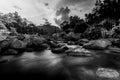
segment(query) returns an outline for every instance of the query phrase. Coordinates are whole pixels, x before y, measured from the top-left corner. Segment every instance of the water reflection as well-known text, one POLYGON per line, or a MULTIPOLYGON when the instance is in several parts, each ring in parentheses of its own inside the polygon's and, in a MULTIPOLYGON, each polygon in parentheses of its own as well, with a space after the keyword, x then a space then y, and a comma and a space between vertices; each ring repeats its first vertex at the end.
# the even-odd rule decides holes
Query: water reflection
POLYGON ((38 53, 40 52, 34 53, 35 52, 29 53, 24 53, 24 56, 23 54, 20 58, 19 56, 19 60, 18 64, 20 64, 24 70, 31 69, 35 68, 33 69, 38 68, 39 70, 48 69, 50 70, 61 67, 62 56, 60 55, 56 55, 50 52, 52 51, 48 50, 45 50, 45 51, 38 53))
POLYGON ((65 55, 60 55, 54 54, 49 50, 44 50, 46 51, 38 52, 25 53, 21 56, 17 57, 13 59, 9 62, 3 65, 2 67, 2 71, 6 73, 9 73, 9 71, 11 75, 12 71, 14 73, 31 74, 39 74, 39 76, 41 76, 40 74, 45 74, 47 78, 47 80, 50 80, 49 76, 50 77, 55 77, 55 79, 52 78, 52 80, 59 80, 57 79, 66 80, 99 80, 96 76, 95 72, 98 67, 104 66, 108 62, 107 59, 106 55, 102 55, 100 54, 104 52, 98 52, 100 53, 96 56, 92 57, 74 57, 69 57, 65 55))

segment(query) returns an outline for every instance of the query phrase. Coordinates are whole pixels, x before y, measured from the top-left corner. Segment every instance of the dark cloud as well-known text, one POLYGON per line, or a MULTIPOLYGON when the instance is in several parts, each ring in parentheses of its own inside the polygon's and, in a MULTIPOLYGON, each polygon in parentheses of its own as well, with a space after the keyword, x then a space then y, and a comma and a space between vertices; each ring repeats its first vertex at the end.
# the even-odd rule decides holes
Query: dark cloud
POLYGON ((56 24, 58 24, 58 26, 61 22, 68 21, 69 21, 69 17, 70 9, 67 7, 63 8, 65 7, 60 8, 60 9, 56 11, 56 16, 61 16, 61 19, 55 19, 56 24))
POLYGON ((60 0, 59 4, 58 2, 56 9, 57 7, 57 9, 65 6, 73 6, 78 5, 80 7, 84 7, 82 8, 87 7, 92 7, 94 4, 96 0, 60 0))
POLYGON ((49 4, 47 3, 43 3, 46 5, 44 6, 49 6, 49 4))
POLYGON ((64 14, 68 15, 70 13, 70 9, 67 7, 65 8, 64 7, 60 8, 59 10, 57 10, 56 14, 57 16, 62 15, 66 15, 64 14))
POLYGON ((56 6, 56 10, 60 9, 62 7, 67 7, 65 6, 69 7, 69 8, 71 12, 68 14, 73 15, 78 15, 80 17, 84 18, 85 17, 84 14, 91 12, 95 4, 96 0, 60 0, 56 6))
POLYGON ((61 0, 59 4, 63 5, 67 5, 65 4, 69 5, 73 5, 84 2, 89 1, 91 0, 61 0))
POLYGON ((14 5, 13 8, 20 10, 23 10, 18 6, 14 5))

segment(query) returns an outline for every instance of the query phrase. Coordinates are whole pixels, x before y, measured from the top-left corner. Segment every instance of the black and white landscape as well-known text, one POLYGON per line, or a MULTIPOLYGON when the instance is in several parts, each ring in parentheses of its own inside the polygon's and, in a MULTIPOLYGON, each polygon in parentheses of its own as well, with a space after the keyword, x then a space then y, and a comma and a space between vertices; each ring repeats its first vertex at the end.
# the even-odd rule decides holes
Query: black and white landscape
POLYGON ((0 5, 0 78, 7 79, 16 80, 20 79, 35 80, 120 80, 120 0, 15 0, 1 0, 0 5))

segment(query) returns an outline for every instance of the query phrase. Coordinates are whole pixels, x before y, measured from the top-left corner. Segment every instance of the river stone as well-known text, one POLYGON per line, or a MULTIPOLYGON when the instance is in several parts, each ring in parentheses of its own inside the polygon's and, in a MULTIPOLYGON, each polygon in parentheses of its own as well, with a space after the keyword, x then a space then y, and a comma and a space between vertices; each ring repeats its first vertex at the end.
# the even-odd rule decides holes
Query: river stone
POLYGON ((29 40, 28 40, 26 49, 28 50, 25 50, 31 52, 32 50, 35 51, 40 51, 48 48, 48 46, 44 41, 43 39, 37 38, 33 38, 29 40))
POLYGON ((44 50, 48 48, 48 45, 44 43, 44 44, 39 45, 39 47, 38 48, 34 48, 34 51, 40 51, 44 50))
POLYGON ((10 32, 6 30, 0 30, 0 41, 2 41, 6 39, 7 39, 8 35, 10 32))
POLYGON ((48 43, 51 48, 58 48, 60 46, 58 44, 53 41, 51 41, 48 43))
POLYGON ((56 53, 64 53, 66 49, 64 47, 62 48, 55 48, 51 49, 51 52, 56 53))
POLYGON ((107 49, 111 52, 109 53, 108 54, 120 55, 120 48, 116 47, 110 47, 107 49))
POLYGON ((68 50, 67 52, 66 50, 67 55, 72 56, 77 56, 84 57, 88 57, 92 56, 92 55, 91 51, 89 51, 83 48, 79 47, 77 48, 68 50))
POLYGON ((5 40, 1 42, 0 43, 0 47, 1 49, 9 47, 10 43, 11 43, 10 40, 5 40))
POLYGON ((87 39, 79 39, 81 40, 77 41, 77 44, 82 45, 83 45, 89 42, 89 40, 87 39))
POLYGON ((14 39, 11 44, 11 47, 15 49, 22 49, 26 47, 26 44, 23 42, 17 39, 14 39))
POLYGON ((25 36, 20 34, 21 35, 17 35, 17 39, 20 40, 22 40, 22 42, 25 38, 25 36))
POLYGON ((98 68, 96 72, 96 74, 98 77, 107 78, 114 78, 112 79, 117 78, 120 76, 120 75, 116 70, 107 68, 98 68))
POLYGON ((18 53, 18 51, 13 49, 9 49, 7 50, 3 53, 1 54, 6 55, 17 55, 18 53))
POLYGON ((93 40, 83 45, 83 48, 97 50, 102 50, 108 48, 109 45, 110 47, 111 43, 110 41, 105 39, 100 39, 102 40, 93 40))
POLYGON ((5 60, 1 59, 0 61, 0 65, 1 64, 8 62, 8 59, 3 59, 5 60))

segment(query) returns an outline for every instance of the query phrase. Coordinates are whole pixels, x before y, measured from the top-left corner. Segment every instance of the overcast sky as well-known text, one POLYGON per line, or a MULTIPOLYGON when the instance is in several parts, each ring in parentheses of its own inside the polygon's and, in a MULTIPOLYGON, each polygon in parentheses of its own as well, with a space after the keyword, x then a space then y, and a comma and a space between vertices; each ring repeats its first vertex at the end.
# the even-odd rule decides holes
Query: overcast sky
POLYGON ((73 15, 77 15, 83 18, 85 13, 90 12, 93 7, 96 0, 0 0, 0 12, 5 13, 13 12, 17 11, 21 16, 27 18, 29 20, 30 20, 36 24, 42 24, 44 22, 43 18, 49 19, 47 20, 53 24, 55 24, 54 19, 56 16, 55 14, 58 9, 64 6, 68 6, 71 10, 71 13, 69 14, 73 15))

